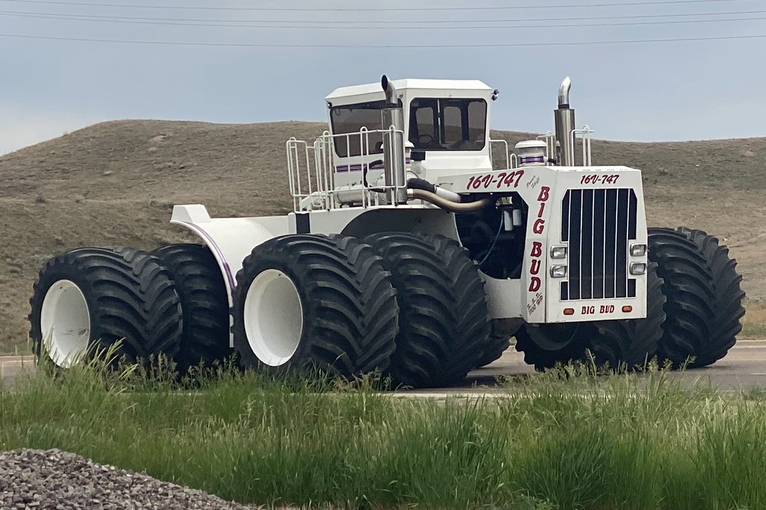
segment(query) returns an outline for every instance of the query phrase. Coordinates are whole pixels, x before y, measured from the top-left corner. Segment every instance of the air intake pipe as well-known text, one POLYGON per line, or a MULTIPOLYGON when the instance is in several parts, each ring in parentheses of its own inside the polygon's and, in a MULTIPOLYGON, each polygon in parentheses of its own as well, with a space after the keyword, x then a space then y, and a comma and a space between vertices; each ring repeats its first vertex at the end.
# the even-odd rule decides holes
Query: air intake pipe
POLYGON ((575 128, 575 110, 570 108, 570 93, 572 82, 570 78, 566 77, 561 84, 558 97, 558 107, 555 111, 555 124, 556 138, 558 145, 557 164, 564 166, 575 166, 572 132, 575 128))
POLYGON ((386 103, 381 112, 382 129, 386 131, 383 135, 384 184, 388 189, 390 203, 404 204, 408 200, 406 186, 404 156, 404 131, 403 110, 395 87, 385 74, 381 79, 381 86, 385 94, 386 103), (397 189, 391 189, 394 185, 397 189))

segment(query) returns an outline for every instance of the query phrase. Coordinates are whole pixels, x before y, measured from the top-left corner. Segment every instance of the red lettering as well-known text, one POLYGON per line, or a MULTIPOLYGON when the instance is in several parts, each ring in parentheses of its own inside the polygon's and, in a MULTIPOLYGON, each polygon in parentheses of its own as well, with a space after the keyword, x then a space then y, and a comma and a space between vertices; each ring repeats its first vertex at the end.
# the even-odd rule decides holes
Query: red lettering
MULTIPOLYGON (((542 281, 540 277, 535 275, 540 275, 542 264, 540 260, 543 254, 543 242, 534 241, 532 245, 531 255, 532 259, 530 265, 529 273, 530 275, 529 292, 538 292, 542 285, 542 281)), ((538 235, 543 234, 545 227, 545 220, 543 219, 545 207, 545 203, 550 197, 550 187, 546 186, 542 186, 537 199, 539 203, 538 219, 534 223, 532 229, 533 233, 538 235)), ((534 308, 529 310, 531 314, 534 308)))

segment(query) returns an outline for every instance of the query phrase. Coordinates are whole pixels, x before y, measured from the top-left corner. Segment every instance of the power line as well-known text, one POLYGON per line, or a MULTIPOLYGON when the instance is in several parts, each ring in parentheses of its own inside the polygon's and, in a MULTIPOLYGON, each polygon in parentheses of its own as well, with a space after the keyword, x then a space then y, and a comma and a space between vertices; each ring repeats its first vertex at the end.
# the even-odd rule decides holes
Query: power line
MULTIPOLYGON (((686 24, 723 23, 765 21, 766 17, 728 18, 722 19, 705 19, 634 21, 626 22, 604 21, 592 23, 547 24, 525 25, 458 25, 454 26, 436 25, 407 25, 403 26, 379 25, 356 25, 352 24, 338 25, 283 25, 265 24, 257 21, 247 22, 218 22, 210 23, 187 19, 180 19, 176 21, 166 21, 160 18, 156 19, 140 18, 112 17, 81 15, 66 15, 55 13, 35 13, 12 11, 0 11, 0 16, 6 16, 59 21, 76 21, 110 23, 190 27, 246 28, 259 29, 300 30, 330 30, 334 31, 369 30, 384 30, 388 31, 403 30, 441 30, 516 29, 561 28, 579 28, 596 27, 673 25, 686 24)), ((744 14, 766 14, 766 10, 745 12, 744 14)))
POLYGON ((249 48, 342 49, 432 49, 467 48, 499 48, 585 46, 666 43, 766 39, 766 34, 725 36, 672 38, 650 39, 541 42, 499 43, 436 44, 402 44, 398 45, 378 44, 301 44, 214 42, 129 40, 100 38, 66 37, 20 34, 0 33, 0 38, 11 38, 36 40, 66 41, 142 45, 166 46, 215 47, 249 48))
POLYGON ((230 6, 220 7, 182 5, 174 5, 102 3, 82 1, 43 0, 0 0, 4 2, 50 5, 77 6, 138 9, 155 9, 170 10, 174 9, 212 11, 265 12, 396 12, 467 11, 487 11, 533 9, 603 8, 608 7, 619 7, 681 5, 736 2, 741 0, 636 0, 625 2, 599 2, 575 5, 571 4, 544 5, 536 4, 508 6, 417 7, 404 7, 354 8, 334 8, 262 7, 234 7, 230 6))
POLYGON ((574 16, 561 17, 497 19, 455 20, 406 20, 386 21, 353 21, 345 20, 340 26, 338 21, 318 20, 268 19, 255 20, 196 18, 156 17, 57 13, 30 11, 2 10, 0 14, 4 15, 24 17, 43 17, 55 19, 69 19, 86 21, 90 20, 119 21, 129 21, 153 23, 165 22, 170 23, 182 23, 221 24, 222 26, 247 25, 251 24, 264 27, 271 23, 283 23, 299 27, 306 26, 310 27, 328 25, 332 27, 347 27, 352 24, 361 23, 358 28, 370 28, 378 26, 385 28, 397 28, 391 24, 405 25, 417 24, 414 28, 424 28, 425 24, 472 23, 512 23, 576 21, 615 20, 629 20, 698 17, 739 16, 765 14, 766 10, 708 12, 686 13, 626 15, 574 16))

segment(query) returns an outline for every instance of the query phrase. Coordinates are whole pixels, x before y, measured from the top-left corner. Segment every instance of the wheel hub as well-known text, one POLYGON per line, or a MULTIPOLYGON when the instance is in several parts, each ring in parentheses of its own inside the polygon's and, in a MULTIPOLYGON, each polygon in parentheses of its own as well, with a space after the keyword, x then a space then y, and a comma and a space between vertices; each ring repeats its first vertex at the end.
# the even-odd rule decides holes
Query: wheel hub
POLYGON ((91 333, 91 325, 89 309, 84 293, 75 283, 69 280, 59 280, 50 287, 45 295, 41 309, 40 324, 41 328, 43 345, 51 360, 59 367, 68 368, 77 363, 87 351, 91 333))
POLYGON ((249 287, 244 304, 244 326, 250 348, 261 362, 270 366, 280 366, 288 362, 298 349, 303 331, 303 309, 299 292, 291 278, 278 269, 267 269, 256 276, 249 287))

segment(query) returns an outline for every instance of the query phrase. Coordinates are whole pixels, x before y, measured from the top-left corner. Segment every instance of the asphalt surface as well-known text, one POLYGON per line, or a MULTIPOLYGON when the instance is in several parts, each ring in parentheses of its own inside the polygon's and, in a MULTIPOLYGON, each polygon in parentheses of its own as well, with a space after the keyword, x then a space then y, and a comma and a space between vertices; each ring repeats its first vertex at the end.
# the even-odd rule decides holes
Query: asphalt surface
MULTIPOLYGON (((740 340, 724 359, 709 367, 678 372, 674 372, 673 376, 694 383, 698 382, 709 383, 721 390, 728 391, 746 390, 761 387, 766 389, 766 339, 761 340, 740 340)), ((520 354, 511 347, 499 360, 484 368, 473 371, 464 385, 456 387, 438 389, 403 391, 401 395, 438 397, 453 394, 495 394, 507 391, 510 386, 498 387, 497 378, 510 376, 533 377, 537 374, 533 368, 525 364, 520 354)), ((35 366, 34 359, 30 356, 0 356, 0 379, 6 386, 25 374, 33 373, 35 366)))

